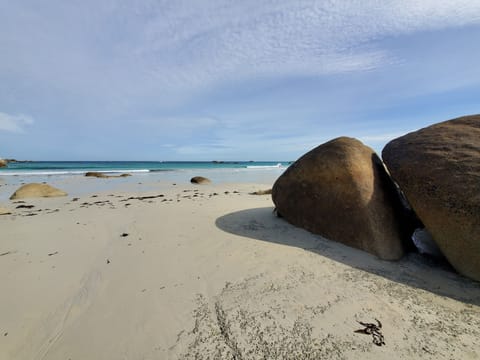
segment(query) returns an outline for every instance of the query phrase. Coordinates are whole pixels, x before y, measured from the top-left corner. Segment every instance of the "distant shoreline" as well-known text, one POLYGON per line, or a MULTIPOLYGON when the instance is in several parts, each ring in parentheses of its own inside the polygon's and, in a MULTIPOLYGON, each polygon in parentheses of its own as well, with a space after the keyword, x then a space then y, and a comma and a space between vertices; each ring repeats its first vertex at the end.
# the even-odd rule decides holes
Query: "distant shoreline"
POLYGON ((8 164, 9 163, 29 163, 34 161, 31 160, 24 160, 8 159, 1 159, 4 161, 8 164))
POLYGON ((40 183, 44 182, 64 190, 73 195, 78 196, 97 191, 108 191, 121 187, 126 187, 132 190, 141 186, 149 189, 153 189, 164 184, 189 184, 191 178, 195 176, 202 176, 211 179, 214 184, 237 183, 251 183, 272 184, 283 172, 288 166, 288 162, 281 162, 282 166, 278 167, 278 162, 249 162, 227 163, 199 162, 42 162, 35 161, 27 163, 11 163, 9 167, 0 169, 0 201, 5 200, 24 183, 40 183), (133 176, 119 178, 94 179, 83 176, 88 172, 97 172, 114 175, 126 173, 133 176))

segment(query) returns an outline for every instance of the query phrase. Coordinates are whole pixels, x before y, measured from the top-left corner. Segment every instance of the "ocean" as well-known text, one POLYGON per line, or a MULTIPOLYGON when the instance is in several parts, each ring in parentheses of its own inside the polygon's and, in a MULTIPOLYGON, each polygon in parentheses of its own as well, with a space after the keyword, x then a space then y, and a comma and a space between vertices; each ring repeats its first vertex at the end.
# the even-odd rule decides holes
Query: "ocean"
MULTIPOLYGON (((166 183, 188 184, 192 176, 203 176, 211 179, 213 183, 245 183, 272 184, 291 163, 287 161, 217 161, 201 162, 195 161, 189 162, 119 161, 33 161, 31 162, 9 162, 8 167, 0 168, 0 200, 6 200, 16 188, 23 184, 34 182, 38 183, 45 182, 58 187, 74 195, 80 195, 94 191, 104 191, 127 185, 136 185, 166 183), (112 175, 124 173, 132 174, 130 177, 110 179, 84 178, 87 171, 94 171, 112 175)), ((153 188, 146 185, 141 188, 148 191, 153 188)))
POLYGON ((0 168, 0 176, 37 176, 60 175, 74 175, 83 174, 88 171, 94 171, 108 173, 143 173, 169 171, 176 171, 200 169, 205 170, 232 169, 260 169, 279 168, 288 166, 290 162, 274 161, 255 162, 253 161, 218 161, 200 162, 196 161, 190 162, 186 161, 182 162, 140 161, 34 161, 30 162, 10 162, 6 168, 0 168))

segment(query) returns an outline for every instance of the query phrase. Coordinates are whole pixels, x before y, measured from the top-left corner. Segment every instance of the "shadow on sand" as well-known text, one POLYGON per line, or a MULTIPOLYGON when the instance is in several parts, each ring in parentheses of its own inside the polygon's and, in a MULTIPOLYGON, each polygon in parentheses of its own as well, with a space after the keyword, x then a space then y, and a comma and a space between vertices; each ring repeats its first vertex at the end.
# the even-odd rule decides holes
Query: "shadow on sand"
POLYGON ((392 262, 381 260, 367 253, 321 237, 295 227, 284 220, 275 216, 271 207, 244 210, 224 215, 216 220, 216 226, 226 232, 263 241, 301 248, 327 258, 347 265, 351 267, 372 273, 390 280, 466 303, 480 306, 480 284, 464 277, 456 273, 446 264, 437 263, 416 253, 410 253, 399 261, 392 262))

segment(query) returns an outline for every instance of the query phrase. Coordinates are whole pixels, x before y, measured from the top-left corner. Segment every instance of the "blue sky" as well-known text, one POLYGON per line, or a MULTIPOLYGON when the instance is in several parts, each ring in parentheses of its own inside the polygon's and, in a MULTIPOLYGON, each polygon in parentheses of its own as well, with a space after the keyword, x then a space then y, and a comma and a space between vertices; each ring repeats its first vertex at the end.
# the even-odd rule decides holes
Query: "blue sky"
POLYGON ((14 1, 0 0, 0 156, 38 160, 294 160, 313 147, 338 136, 354 136, 379 152, 389 140, 430 124, 466 114, 480 113, 480 0, 312 1, 151 0, 14 1))

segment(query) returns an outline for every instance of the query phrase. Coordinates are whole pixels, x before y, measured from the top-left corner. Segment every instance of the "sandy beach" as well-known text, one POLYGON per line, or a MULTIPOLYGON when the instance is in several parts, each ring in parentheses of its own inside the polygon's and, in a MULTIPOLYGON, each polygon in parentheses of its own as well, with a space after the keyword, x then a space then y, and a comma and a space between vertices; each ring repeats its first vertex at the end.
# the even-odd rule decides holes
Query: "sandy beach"
POLYGON ((469 359, 480 359, 480 284, 462 277, 443 264, 437 264, 414 253, 397 262, 382 261, 369 254, 335 243, 292 226, 274 215, 270 196, 249 194, 267 188, 272 184, 234 184, 192 185, 185 183, 152 188, 93 192, 88 195, 0 202, 0 206, 10 208, 13 214, 0 216, 1 239, 0 244, 0 359, 106 359, 469 359), (375 345, 373 335, 354 331, 365 328, 358 322, 378 324, 380 320, 384 346, 375 345))

